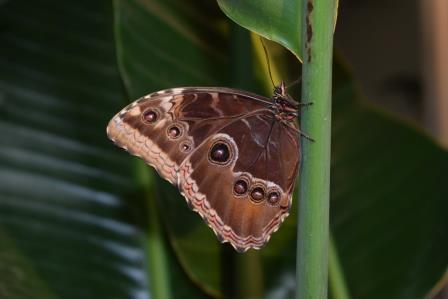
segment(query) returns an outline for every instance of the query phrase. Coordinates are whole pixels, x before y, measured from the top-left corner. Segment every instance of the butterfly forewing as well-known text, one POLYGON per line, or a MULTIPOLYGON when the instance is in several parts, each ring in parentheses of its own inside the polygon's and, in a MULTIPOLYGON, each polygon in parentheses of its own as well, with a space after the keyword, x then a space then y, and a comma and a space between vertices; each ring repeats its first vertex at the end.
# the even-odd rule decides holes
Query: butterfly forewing
POLYGON ((292 129, 279 121, 272 110, 272 103, 266 98, 242 91, 225 88, 182 88, 158 92, 144 97, 127 106, 112 119, 108 126, 108 135, 116 144, 143 159, 157 170, 160 175, 178 187, 192 209, 198 212, 222 242, 229 242, 239 251, 262 247, 288 214, 291 201, 291 195, 299 163, 299 139, 292 129))

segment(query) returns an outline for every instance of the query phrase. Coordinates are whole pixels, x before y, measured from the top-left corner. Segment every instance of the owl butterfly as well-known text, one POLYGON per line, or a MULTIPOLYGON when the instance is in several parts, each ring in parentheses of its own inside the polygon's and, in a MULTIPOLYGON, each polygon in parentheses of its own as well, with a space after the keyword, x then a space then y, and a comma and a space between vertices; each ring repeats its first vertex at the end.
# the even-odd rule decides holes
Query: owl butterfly
POLYGON ((208 87, 193 87, 169 89, 147 95, 130 104, 113 117, 107 128, 107 133, 110 139, 133 155, 137 156, 156 169, 160 175, 178 188, 190 207, 199 214, 215 233, 221 242, 229 242, 238 252, 244 252, 250 248, 261 249, 288 215, 300 160, 299 130, 296 122, 298 103, 291 100, 286 93, 284 82, 274 89, 274 97, 268 98, 236 89, 208 87))

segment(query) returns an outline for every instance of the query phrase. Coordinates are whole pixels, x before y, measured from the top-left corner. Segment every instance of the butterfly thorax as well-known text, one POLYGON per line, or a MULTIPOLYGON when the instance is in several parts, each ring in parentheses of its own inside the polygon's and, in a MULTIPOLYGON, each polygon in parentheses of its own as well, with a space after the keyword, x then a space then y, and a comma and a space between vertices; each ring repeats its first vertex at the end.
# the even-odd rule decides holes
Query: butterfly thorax
POLYGON ((297 118, 298 112, 298 104, 287 94, 285 85, 283 81, 279 85, 274 88, 274 94, 272 98, 274 103, 273 107, 272 107, 275 113, 276 118, 281 121, 285 121, 292 122, 297 118))

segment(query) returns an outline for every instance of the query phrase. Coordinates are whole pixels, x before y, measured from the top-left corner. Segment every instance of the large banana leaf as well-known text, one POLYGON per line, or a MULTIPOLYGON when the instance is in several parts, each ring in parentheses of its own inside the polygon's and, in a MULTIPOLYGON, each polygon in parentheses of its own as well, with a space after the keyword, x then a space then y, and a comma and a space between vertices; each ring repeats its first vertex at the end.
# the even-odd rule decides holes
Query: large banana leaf
POLYGON ((85 2, 69 1, 16 1, 4 2, 0 7, 0 87, 1 93, 0 150, 0 240, 1 298, 132 298, 138 294, 147 296, 146 275, 143 268, 144 254, 139 244, 139 229, 131 220, 133 202, 124 200, 132 185, 130 163, 104 139, 104 126, 109 116, 123 101, 120 79, 115 62, 115 53, 113 45, 111 4, 104 1, 85 2))

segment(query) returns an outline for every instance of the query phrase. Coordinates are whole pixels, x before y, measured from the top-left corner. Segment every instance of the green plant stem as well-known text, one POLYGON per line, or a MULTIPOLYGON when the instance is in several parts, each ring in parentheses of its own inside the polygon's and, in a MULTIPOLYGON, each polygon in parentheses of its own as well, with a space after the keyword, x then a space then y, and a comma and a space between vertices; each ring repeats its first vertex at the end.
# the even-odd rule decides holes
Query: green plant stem
POLYGON ((329 252, 329 285, 331 296, 331 298, 336 299, 350 299, 350 297, 346 285, 342 268, 340 264, 336 247, 333 239, 330 235, 329 252))
POLYGON ((301 130, 311 136, 315 142, 302 138, 302 163, 300 177, 300 187, 298 217, 297 274, 297 284, 296 297, 302 299, 327 299, 328 261, 329 213, 331 122, 331 90, 332 68, 333 27, 335 0, 303 0, 302 25, 305 40, 302 51, 304 55, 302 73, 303 82, 302 93, 302 101, 313 101, 313 106, 303 109, 301 115, 301 130))
POLYGON ((169 299, 172 297, 169 281, 168 258, 166 253, 167 251, 160 220, 157 209, 154 181, 155 181, 154 174, 147 168, 149 167, 140 161, 138 161, 136 166, 137 170, 137 179, 144 192, 145 203, 146 203, 148 210, 146 215, 148 220, 145 243, 145 248, 147 260, 147 265, 149 280, 148 282, 152 298, 169 299))

